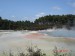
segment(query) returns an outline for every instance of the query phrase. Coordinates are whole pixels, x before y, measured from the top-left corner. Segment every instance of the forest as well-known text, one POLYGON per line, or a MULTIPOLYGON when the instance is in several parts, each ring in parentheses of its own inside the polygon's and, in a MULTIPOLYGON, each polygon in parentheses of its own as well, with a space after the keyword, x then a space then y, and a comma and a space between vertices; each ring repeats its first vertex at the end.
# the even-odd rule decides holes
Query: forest
POLYGON ((40 17, 39 18, 34 20, 34 22, 28 21, 29 20, 21 21, 14 21, 2 18, 1 16, 0 18, 0 30, 42 30, 56 28, 61 28, 66 27, 64 28, 70 29, 70 27, 74 27, 75 25, 75 15, 69 14, 65 15, 48 15, 40 17))

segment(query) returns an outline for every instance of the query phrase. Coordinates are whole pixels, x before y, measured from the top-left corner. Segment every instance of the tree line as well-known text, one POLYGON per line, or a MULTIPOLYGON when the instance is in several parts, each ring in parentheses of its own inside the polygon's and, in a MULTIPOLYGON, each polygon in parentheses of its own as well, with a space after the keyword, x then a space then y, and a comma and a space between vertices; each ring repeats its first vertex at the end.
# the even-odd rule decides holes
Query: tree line
POLYGON ((53 28, 55 27, 56 28, 60 28, 65 27, 69 29, 71 27, 75 26, 75 15, 69 14, 67 15, 48 15, 40 17, 37 19, 36 18, 34 22, 32 22, 27 20, 23 21, 14 21, 6 19, 3 19, 1 16, 0 19, 0 30, 41 30, 53 28))

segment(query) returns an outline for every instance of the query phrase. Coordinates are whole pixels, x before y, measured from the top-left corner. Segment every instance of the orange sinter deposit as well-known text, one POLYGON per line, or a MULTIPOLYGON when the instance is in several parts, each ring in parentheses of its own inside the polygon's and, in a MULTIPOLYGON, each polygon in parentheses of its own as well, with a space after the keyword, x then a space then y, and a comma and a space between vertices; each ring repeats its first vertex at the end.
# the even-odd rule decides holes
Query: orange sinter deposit
POLYGON ((30 33, 23 36, 26 38, 31 39, 45 39, 43 37, 46 35, 39 33, 30 33))

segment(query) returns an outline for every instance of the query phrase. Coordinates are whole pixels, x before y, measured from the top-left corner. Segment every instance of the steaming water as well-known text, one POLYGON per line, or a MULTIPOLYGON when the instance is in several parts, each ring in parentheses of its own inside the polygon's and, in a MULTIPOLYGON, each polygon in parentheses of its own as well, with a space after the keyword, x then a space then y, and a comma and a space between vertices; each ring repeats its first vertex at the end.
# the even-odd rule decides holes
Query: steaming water
POLYGON ((4 50, 8 50, 12 49, 13 50, 14 49, 15 50, 19 49, 17 50, 23 49, 20 51, 24 51, 25 49, 23 48, 25 48, 30 45, 31 45, 32 42, 32 45, 36 46, 34 45, 36 45, 41 49, 44 51, 49 53, 54 47, 55 46, 56 46, 60 49, 61 48, 65 49, 72 50, 72 56, 74 56, 75 54, 74 55, 75 51, 75 31, 74 30, 60 29, 50 29, 52 30, 49 30, 37 31, 38 32, 34 31, 30 32, 32 31, 4 31, 6 32, 2 31, 0 33, 0 51, 4 50), (41 39, 35 38, 38 36, 34 36, 32 37, 36 37, 31 39, 30 37, 30 39, 26 37, 28 36, 25 35, 31 34, 34 33, 40 33, 45 35, 43 36, 39 36, 39 38, 43 38, 45 39, 41 39))
POLYGON ((75 30, 69 30, 62 28, 64 29, 55 29, 57 30, 54 29, 51 31, 52 30, 40 31, 40 33, 48 34, 49 36, 58 37, 63 37, 67 38, 65 37, 70 38, 68 37, 72 38, 71 37, 75 38, 75 30))

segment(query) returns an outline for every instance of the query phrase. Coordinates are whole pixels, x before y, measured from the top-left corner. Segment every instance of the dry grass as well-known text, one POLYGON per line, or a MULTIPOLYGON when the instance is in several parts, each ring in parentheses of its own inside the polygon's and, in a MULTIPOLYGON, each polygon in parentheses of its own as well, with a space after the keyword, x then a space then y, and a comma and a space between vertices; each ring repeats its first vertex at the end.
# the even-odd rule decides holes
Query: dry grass
MULTIPOLYGON (((14 55, 11 51, 10 52, 3 52, 2 55, 0 55, 0 56, 48 56, 46 55, 47 54, 42 52, 42 50, 36 47, 34 48, 34 47, 27 47, 26 51, 27 50, 27 53, 24 53, 24 52, 19 52, 17 55, 14 55), (36 48, 36 49, 35 49, 36 48)), ((53 50, 52 56, 71 56, 71 52, 70 53, 61 53, 57 51, 59 49, 55 46, 53 50)))

